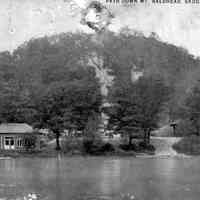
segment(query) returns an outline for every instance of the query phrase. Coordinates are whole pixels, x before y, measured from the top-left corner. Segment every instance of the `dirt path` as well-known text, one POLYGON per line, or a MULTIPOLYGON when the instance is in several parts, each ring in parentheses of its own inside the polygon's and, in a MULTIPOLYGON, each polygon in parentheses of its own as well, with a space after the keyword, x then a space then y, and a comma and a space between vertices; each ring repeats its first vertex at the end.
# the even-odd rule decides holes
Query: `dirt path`
POLYGON ((170 157, 177 156, 185 156, 182 154, 180 154, 175 151, 172 146, 176 143, 181 140, 181 137, 151 137, 151 143, 155 146, 156 150, 155 154, 157 155, 155 156, 166 156, 170 157))

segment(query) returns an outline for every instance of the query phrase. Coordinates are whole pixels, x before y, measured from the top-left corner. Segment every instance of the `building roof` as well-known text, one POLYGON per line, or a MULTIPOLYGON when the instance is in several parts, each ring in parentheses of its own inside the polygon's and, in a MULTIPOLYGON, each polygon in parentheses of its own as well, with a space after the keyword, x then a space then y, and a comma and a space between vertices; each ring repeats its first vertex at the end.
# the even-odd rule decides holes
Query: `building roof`
POLYGON ((1 124, 0 125, 0 134, 7 133, 7 134, 10 133, 32 133, 34 131, 32 127, 29 125, 25 123, 3 123, 1 124))

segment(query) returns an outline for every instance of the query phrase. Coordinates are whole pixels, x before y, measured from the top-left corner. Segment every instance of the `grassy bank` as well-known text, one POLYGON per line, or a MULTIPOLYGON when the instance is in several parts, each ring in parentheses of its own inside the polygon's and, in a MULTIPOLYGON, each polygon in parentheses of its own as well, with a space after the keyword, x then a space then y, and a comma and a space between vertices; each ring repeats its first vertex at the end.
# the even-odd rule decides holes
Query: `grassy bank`
POLYGON ((173 148, 179 153, 181 153, 189 155, 200 155, 200 137, 198 136, 192 135, 194 136, 189 136, 185 137, 177 143, 173 145, 173 148))
POLYGON ((63 140, 61 143, 61 148, 60 152, 55 150, 55 145, 46 145, 45 147, 38 151, 31 151, 29 152, 25 151, 21 152, 17 151, 1 151, 0 153, 0 157, 10 157, 14 158, 21 157, 55 157, 59 155, 66 156, 120 156, 118 157, 132 156, 134 157, 139 154, 146 154, 150 155, 154 154, 155 148, 151 145, 146 146, 141 142, 137 144, 132 144, 131 146, 123 143, 124 144, 113 144, 108 142, 104 142, 101 140, 97 140, 93 141, 89 140, 70 139, 68 140, 63 140))
POLYGON ((12 158, 25 157, 32 157, 30 158, 35 157, 56 157, 58 153, 54 150, 48 150, 44 149, 46 150, 29 151, 23 151, 7 150, 1 150, 0 155, 0 157, 8 157, 12 158))
POLYGON ((62 148, 63 152, 68 153, 72 152, 72 154, 94 155, 96 156, 100 155, 117 155, 122 156, 133 155, 133 156, 139 153, 153 154, 155 152, 155 148, 151 145, 150 144, 146 145, 140 140, 135 141, 130 145, 126 143, 118 141, 104 141, 100 139, 94 140, 94 141, 86 139, 85 140, 71 139, 73 140, 69 140, 63 141, 62 148))
POLYGON ((0 152, 0 158, 18 158, 22 157, 27 158, 48 158, 60 156, 64 156, 68 157, 75 156, 110 156, 125 157, 130 156, 135 157, 136 155, 137 154, 133 151, 124 151, 120 149, 116 149, 115 151, 101 152, 88 153, 76 150, 76 149, 66 152, 62 150, 59 151, 47 149, 44 149, 40 151, 29 152, 11 151, 4 151, 0 152))

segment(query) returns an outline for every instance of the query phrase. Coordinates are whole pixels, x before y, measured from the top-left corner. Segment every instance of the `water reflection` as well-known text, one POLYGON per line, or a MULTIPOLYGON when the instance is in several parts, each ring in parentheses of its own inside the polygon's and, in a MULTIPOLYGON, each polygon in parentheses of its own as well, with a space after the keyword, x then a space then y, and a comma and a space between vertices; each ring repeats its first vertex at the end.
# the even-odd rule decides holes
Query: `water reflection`
POLYGON ((100 177, 101 177, 99 181, 100 186, 100 190, 102 194, 105 194, 109 195, 114 193, 117 191, 119 191, 120 185, 120 179, 121 163, 122 165, 121 160, 105 160, 102 165, 100 169, 100 177))
POLYGON ((155 199, 164 200, 199 200, 200 192, 200 168, 198 167, 200 163, 200 158, 186 158, 188 159, 167 158, 163 159, 159 158, 146 159, 132 158, 115 159, 107 158, 76 158, 31 159, 0 160, 0 198, 15 199, 26 195, 32 193, 39 195, 41 200, 45 198, 49 200, 66 200, 113 199, 117 200, 121 198, 121 194, 134 196, 137 200, 151 200, 155 199))
POLYGON ((148 199, 149 195, 155 199, 174 199, 171 195, 173 194, 177 186, 176 181, 176 176, 178 164, 177 160, 172 158, 164 158, 162 159, 154 159, 152 163, 151 161, 153 171, 150 173, 149 177, 149 181, 147 182, 144 181, 145 194, 146 194, 144 199, 148 199))

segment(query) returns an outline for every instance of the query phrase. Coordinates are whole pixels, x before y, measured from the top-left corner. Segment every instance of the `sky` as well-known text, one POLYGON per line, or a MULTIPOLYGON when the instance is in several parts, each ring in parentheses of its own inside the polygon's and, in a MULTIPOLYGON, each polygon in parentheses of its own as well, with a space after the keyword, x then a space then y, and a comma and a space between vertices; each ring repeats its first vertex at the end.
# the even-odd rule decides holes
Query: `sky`
MULTIPOLYGON (((90 0, 11 0, 0 0, 0 51, 8 50, 12 52, 15 49, 21 44, 33 38, 49 35, 58 34, 64 32, 80 30, 86 32, 94 32, 86 26, 80 24, 81 10, 87 6, 90 0)), ((127 26, 136 30, 141 31, 147 36, 152 32, 156 33, 162 41, 185 48, 192 54, 196 56, 200 56, 200 4, 185 4, 184 2, 180 4, 154 4, 147 0, 148 2, 144 4, 139 3, 134 5, 112 4, 105 3, 106 0, 100 0, 115 16, 111 24, 108 28, 113 31, 119 31, 120 27, 127 26)))

